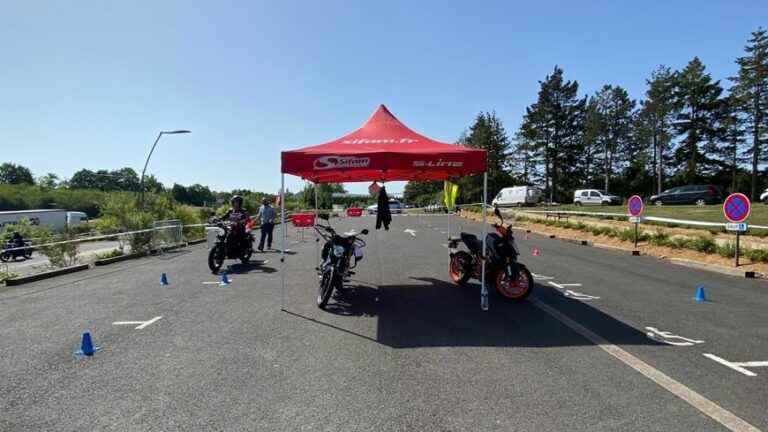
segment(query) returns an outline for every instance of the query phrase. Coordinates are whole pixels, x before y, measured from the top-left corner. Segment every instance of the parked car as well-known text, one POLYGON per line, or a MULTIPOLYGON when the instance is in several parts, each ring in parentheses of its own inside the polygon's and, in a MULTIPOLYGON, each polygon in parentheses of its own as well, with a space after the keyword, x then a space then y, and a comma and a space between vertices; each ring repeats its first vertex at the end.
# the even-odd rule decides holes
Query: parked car
MULTIPOLYGON (((390 200, 389 203, 390 214, 396 214, 403 213, 403 205, 399 202, 395 200, 390 200)), ((378 205, 375 204, 368 207, 367 206, 367 210, 369 214, 377 214, 378 205)))
POLYGON ((760 196, 760 201, 765 204, 768 204, 768 189, 766 189, 760 196))
POLYGON ((611 194, 606 191, 594 189, 586 189, 582 190, 576 190, 574 193, 574 199, 573 201, 575 205, 619 205, 623 201, 621 197, 611 194))
POLYGON ((535 205, 540 201, 542 194, 541 189, 531 186, 518 186, 514 187, 503 188, 492 201, 492 205, 501 207, 506 206, 516 206, 535 205))
POLYGON ((721 202, 723 198, 722 193, 718 187, 713 185, 688 185, 670 189, 658 195, 651 196, 650 200, 651 204, 657 205, 680 204, 694 204, 698 205, 713 204, 721 202))

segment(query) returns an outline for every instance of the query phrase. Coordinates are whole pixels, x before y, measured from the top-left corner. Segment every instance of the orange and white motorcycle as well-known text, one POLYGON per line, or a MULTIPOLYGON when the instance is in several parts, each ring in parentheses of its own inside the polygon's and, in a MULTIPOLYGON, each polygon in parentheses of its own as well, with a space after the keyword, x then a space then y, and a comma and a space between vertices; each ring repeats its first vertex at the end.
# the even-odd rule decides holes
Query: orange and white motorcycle
MULTIPOLYGON (((490 286, 495 286, 496 291, 505 299, 513 301, 521 301, 530 295, 534 286, 533 276, 526 266, 518 262, 519 251, 515 242, 511 225, 504 226, 503 218, 499 210, 495 208, 494 213, 501 220, 501 224, 492 224, 497 232, 486 234, 486 283, 490 286)), ((452 239, 449 244, 450 256, 450 263, 449 270, 452 280, 459 285, 464 285, 471 278, 481 280, 482 274, 482 241, 472 234, 461 232, 460 239, 452 239), (458 250, 459 242, 463 242, 469 251, 458 250)))

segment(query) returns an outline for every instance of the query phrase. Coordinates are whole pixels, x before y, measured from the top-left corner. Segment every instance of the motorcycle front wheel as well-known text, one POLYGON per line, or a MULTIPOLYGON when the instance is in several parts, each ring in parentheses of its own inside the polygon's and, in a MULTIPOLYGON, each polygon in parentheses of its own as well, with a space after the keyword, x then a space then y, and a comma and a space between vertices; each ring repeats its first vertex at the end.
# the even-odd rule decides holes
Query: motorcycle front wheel
POLYGON ((459 251, 451 257, 449 268, 449 273, 453 282, 459 285, 464 285, 469 279, 471 275, 472 259, 471 255, 464 251, 459 251))
POLYGON ((332 267, 323 271, 318 290, 318 295, 316 300, 317 304, 320 309, 324 309, 329 301, 334 287, 334 271, 332 267))
POLYGON ((516 281, 512 281, 510 277, 504 269, 500 269, 496 274, 495 285, 497 292, 504 298, 511 301, 522 301, 529 296, 532 291, 534 284, 533 277, 529 270, 524 265, 519 265, 518 277, 516 281))
POLYGON ((24 251, 24 257, 27 259, 31 259, 33 252, 34 251, 30 248, 24 251))
POLYGON ((223 265, 224 261, 224 254, 221 250, 222 246, 217 244, 210 251, 208 257, 208 265, 213 274, 217 274, 223 265))

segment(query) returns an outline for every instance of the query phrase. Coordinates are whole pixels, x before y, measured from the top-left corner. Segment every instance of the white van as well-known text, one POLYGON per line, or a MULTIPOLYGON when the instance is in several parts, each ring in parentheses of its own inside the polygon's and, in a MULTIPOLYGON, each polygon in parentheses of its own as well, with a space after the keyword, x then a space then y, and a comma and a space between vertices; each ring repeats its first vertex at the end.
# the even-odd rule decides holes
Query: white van
POLYGON ((574 193, 574 199, 573 201, 574 205, 587 205, 591 204, 598 205, 620 205, 623 201, 621 197, 614 195, 602 190, 592 189, 586 189, 584 190, 576 190, 574 193))
POLYGON ((505 206, 521 206, 537 204, 540 200, 542 195, 542 190, 536 187, 530 186, 517 186, 502 189, 492 201, 492 205, 505 206))
POLYGON ((67 224, 69 228, 76 226, 89 221, 86 213, 77 211, 67 211, 67 224))

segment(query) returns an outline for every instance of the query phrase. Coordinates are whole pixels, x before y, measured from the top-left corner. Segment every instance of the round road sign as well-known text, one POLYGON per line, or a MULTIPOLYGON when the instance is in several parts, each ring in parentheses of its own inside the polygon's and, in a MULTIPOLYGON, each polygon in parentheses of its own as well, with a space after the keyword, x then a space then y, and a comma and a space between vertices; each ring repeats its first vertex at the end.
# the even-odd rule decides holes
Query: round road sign
POLYGON ((641 197, 637 195, 632 195, 628 200, 627 204, 628 208, 628 212, 630 216, 637 217, 643 213, 644 209, 644 205, 643 201, 641 197))
POLYGON ((741 193, 733 193, 726 198, 723 204, 723 214, 727 220, 733 223, 740 223, 745 221, 749 217, 751 210, 751 204, 749 198, 745 195, 741 193))

